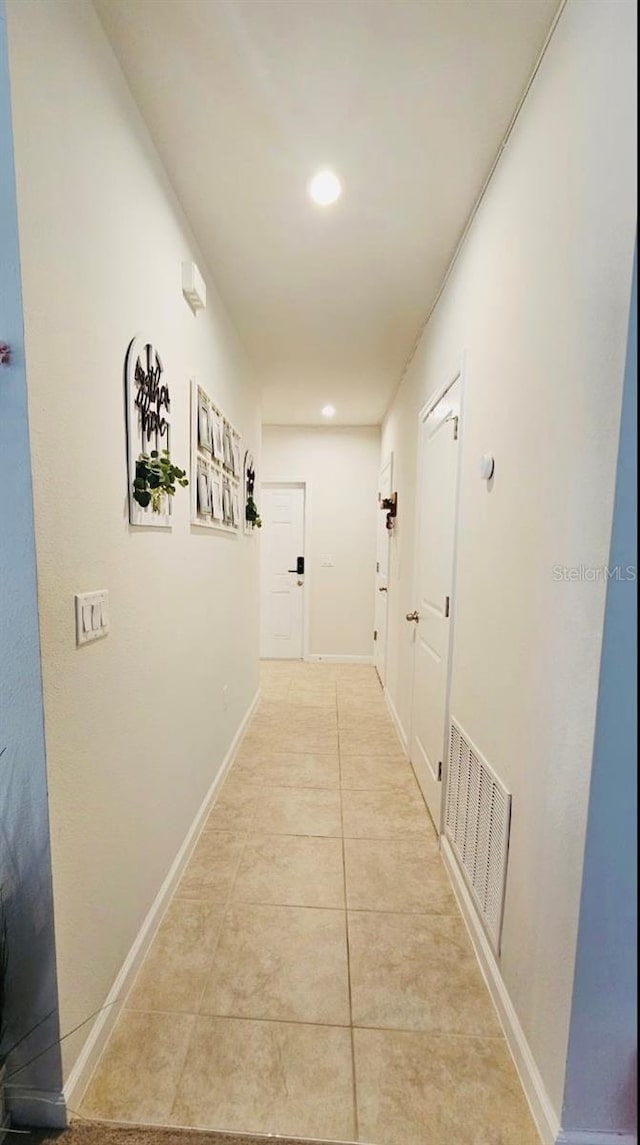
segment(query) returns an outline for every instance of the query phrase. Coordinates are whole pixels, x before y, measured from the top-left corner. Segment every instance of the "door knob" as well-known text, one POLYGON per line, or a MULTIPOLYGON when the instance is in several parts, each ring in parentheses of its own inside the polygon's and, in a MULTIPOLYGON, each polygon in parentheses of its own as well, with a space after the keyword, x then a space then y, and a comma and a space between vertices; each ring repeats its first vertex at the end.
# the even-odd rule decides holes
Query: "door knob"
POLYGON ((297 581, 297 585, 300 586, 302 586, 304 582, 302 579, 298 579, 297 581))
POLYGON ((419 622, 419 612, 416 610, 406 614, 406 621, 413 621, 417 623, 419 622))
POLYGON ((388 591, 387 587, 380 587, 379 586, 378 591, 382 593, 386 593, 388 591))

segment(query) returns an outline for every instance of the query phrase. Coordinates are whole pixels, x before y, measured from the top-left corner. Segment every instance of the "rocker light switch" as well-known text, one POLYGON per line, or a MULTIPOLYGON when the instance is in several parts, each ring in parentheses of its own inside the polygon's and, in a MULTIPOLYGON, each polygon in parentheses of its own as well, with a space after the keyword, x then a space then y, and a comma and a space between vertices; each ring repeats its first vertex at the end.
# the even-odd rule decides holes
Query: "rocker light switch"
POLYGON ((83 645, 107 635, 109 630, 108 617, 108 590, 100 590, 94 592, 75 595, 76 641, 77 646, 83 645))

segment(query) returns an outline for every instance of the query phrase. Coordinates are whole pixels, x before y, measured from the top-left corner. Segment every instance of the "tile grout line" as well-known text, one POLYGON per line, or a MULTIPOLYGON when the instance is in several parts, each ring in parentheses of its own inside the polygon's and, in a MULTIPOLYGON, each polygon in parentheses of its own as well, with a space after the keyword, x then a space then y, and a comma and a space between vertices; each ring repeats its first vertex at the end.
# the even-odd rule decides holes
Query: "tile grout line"
POLYGON ((497 1042, 504 1044, 504 1035, 500 1032, 496 1034, 481 1034, 403 1026, 387 1026, 375 1025, 364 1022, 351 1026, 341 1022, 323 1022, 306 1019, 279 1018, 229 1013, 196 1013, 192 1011, 174 1010, 139 1009, 131 1011, 138 1014, 159 1015, 169 1018, 176 1016, 210 1019, 214 1021, 235 1021, 281 1025, 309 1026, 324 1029, 365 1030, 375 1032, 414 1034, 431 1038, 486 1042, 493 1044, 497 1042))
MULTIPOLYGON (((164 1011, 146 1010, 139 1010, 126 1004, 142 974, 147 960, 157 939, 159 930, 175 900, 192 902, 196 902, 202 905, 223 905, 223 913, 215 943, 215 947, 207 975, 207 980, 213 966, 220 941, 223 927, 231 899, 232 892, 246 846, 250 828, 250 824, 244 834, 245 839, 239 855, 234 873, 228 898, 225 904, 218 904, 211 900, 205 899, 192 899, 179 895, 179 889, 186 873, 186 868, 166 907, 154 938, 146 953, 123 1002, 121 1010, 109 1039, 110 1041, 123 1016, 127 1013, 164 1013, 164 1011)), ((174 1096, 169 1113, 170 1118, 177 1096, 179 1087, 182 1080, 197 1018, 207 982, 205 981, 196 1013, 177 1011, 194 1018, 193 1027, 186 1041, 184 1057, 177 1078, 174 1096)), ((218 799, 222 793, 226 780, 234 767, 233 763, 207 816, 207 821, 214 809, 218 799)), ((91 1080, 96 1073, 101 1062, 97 1061, 91 1080)), ((206 821, 201 832, 207 832, 206 821)), ((88 1091, 89 1085, 86 1086, 85 1096, 88 1091)))
MULTIPOLYGON (((201 993, 192 1029, 186 1044, 185 1055, 178 1075, 169 1117, 172 1117, 179 1091, 184 1075, 189 1051, 195 1028, 197 1017, 201 1015, 201 1008, 208 984, 213 972, 216 956, 221 942, 223 929, 233 903, 233 895, 241 865, 245 854, 252 825, 256 812, 257 795, 253 806, 249 824, 244 834, 244 841, 236 863, 218 932, 214 952, 201 993)), ((235 759, 221 788, 220 795, 224 789, 225 784, 232 775, 235 765, 235 759)), ((256 711, 247 729, 245 737, 250 734, 251 728, 257 714, 256 711)), ((215 809, 215 803, 211 810, 215 809)))
MULTIPOLYGON (((220 903, 214 900, 198 899, 191 899, 181 896, 179 901, 196 903, 204 905, 219 906, 226 910, 228 905, 232 905, 238 908, 247 907, 258 907, 303 910, 310 910, 331 911, 335 913, 344 913, 344 907, 328 906, 321 906, 299 902, 289 903, 271 901, 267 902, 249 899, 243 900, 237 899, 230 903, 226 902, 220 903)), ((369 907, 348 907, 349 913, 361 913, 389 915, 399 915, 409 918, 461 918, 459 911, 402 910, 396 907, 392 909, 384 909, 369 907)))
MULTIPOLYGON (((260 831, 255 833, 262 837, 275 838, 306 838, 336 840, 343 838, 356 842, 387 843, 404 842, 420 844, 425 842, 425 836, 422 832, 406 835, 400 839, 397 833, 383 836, 359 835, 330 835, 322 834, 260 831)), ((207 828, 209 834, 239 835, 244 833, 218 828, 207 828)), ((251 835, 251 829, 246 833, 251 835)), ((439 853, 434 859, 439 857, 439 853)))
MULTIPOLYGON (((229 888, 227 899, 223 907, 223 912, 218 931, 214 952, 205 979, 194 1020, 192 1029, 187 1040, 184 1058, 177 1079, 174 1091, 174 1095, 169 1114, 170 1120, 173 1115, 179 1092, 185 1073, 188 1056, 195 1030, 198 1017, 201 1016, 201 1007, 211 975, 212 975, 226 920, 233 902, 233 893, 246 848, 255 811, 255 801, 254 801, 249 824, 244 834, 244 841, 239 853, 229 888)), ((235 758, 220 789, 221 795, 225 785, 233 770, 235 763, 235 758)), ((216 800, 211 810, 210 815, 215 808, 216 800)))
MULTIPOLYGON (((338 723, 338 763, 340 786, 340 809, 342 833, 341 840, 343 871, 343 880, 345 911, 344 916, 347 962, 347 974, 350 1024, 349 1028, 350 1034, 352 1070, 352 1089, 354 1120, 354 1135, 357 1141, 360 1137, 359 1128, 359 1118, 356 1071, 355 1042, 353 1020, 353 1005, 351 967, 351 955, 349 933, 348 908, 347 875, 345 840, 344 831, 344 812, 342 778, 342 761, 340 745, 340 731, 338 723)), ((336 689, 336 706, 338 705, 337 688, 336 689)))

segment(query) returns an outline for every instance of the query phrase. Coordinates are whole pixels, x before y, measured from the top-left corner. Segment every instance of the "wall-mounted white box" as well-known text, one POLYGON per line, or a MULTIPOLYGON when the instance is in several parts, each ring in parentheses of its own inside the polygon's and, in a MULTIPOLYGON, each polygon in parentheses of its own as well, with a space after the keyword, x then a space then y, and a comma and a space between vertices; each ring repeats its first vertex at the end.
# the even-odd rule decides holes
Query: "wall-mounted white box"
POLYGON ((182 292, 189 305, 194 313, 206 307, 206 285, 195 263, 191 262, 182 262, 182 292))
POLYGON ((76 645, 80 646, 107 635, 109 630, 108 601, 108 590, 99 590, 93 592, 75 595, 76 645))

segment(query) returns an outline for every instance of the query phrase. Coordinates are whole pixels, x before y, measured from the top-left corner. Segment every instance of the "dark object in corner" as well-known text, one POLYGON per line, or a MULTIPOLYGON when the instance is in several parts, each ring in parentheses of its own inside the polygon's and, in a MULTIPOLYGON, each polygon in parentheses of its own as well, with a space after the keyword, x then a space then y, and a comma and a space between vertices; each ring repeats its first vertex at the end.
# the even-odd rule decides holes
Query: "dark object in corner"
POLYGON ((379 498, 379 507, 387 512, 386 524, 387 530, 392 530, 394 526, 394 521, 397 515, 397 493, 395 492, 386 498, 379 498))

